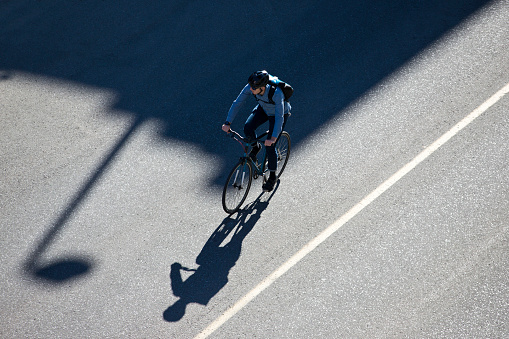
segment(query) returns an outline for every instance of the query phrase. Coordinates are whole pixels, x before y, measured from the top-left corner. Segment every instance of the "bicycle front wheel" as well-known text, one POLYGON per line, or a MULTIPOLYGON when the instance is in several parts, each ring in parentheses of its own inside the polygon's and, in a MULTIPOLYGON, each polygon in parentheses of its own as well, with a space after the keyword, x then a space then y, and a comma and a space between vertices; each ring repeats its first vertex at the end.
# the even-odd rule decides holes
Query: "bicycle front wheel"
POLYGON ((247 197, 252 181, 252 169, 251 164, 247 161, 241 161, 231 171, 225 184, 223 191, 222 200, 223 208, 226 213, 232 214, 238 211, 247 197))

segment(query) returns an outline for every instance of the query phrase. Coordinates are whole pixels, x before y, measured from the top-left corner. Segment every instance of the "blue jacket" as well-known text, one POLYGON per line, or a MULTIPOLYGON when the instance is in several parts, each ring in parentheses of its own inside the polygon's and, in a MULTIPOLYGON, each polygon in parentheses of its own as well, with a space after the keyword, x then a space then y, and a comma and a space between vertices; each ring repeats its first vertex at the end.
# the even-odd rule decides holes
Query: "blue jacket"
MULTIPOLYGON (((289 102, 284 101, 284 95, 281 89, 277 87, 272 98, 274 104, 269 103, 268 95, 270 87, 268 83, 263 96, 255 95, 258 105, 261 106, 265 113, 269 116, 275 116, 275 124, 272 136, 273 137, 277 138, 281 132, 285 114, 289 113, 291 109, 289 102)), ((227 121, 232 122, 235 118, 238 112, 248 98, 253 96, 248 83, 242 90, 231 106, 227 117, 227 121)), ((270 81, 276 83, 280 81, 277 77, 270 76, 270 81)))

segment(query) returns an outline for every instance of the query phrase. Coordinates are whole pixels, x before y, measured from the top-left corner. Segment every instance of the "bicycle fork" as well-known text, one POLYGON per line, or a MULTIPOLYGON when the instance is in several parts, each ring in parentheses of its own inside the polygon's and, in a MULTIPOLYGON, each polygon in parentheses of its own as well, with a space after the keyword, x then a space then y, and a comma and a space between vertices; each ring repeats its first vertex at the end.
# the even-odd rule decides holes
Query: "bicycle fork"
POLYGON ((241 165, 243 166, 238 167, 237 171, 236 171, 234 180, 233 187, 240 189, 239 190, 243 189, 243 185, 246 171, 244 170, 244 166, 246 166, 246 164, 241 165), (241 178, 239 178, 239 172, 241 172, 241 178), (240 179, 240 182, 237 180, 240 179))

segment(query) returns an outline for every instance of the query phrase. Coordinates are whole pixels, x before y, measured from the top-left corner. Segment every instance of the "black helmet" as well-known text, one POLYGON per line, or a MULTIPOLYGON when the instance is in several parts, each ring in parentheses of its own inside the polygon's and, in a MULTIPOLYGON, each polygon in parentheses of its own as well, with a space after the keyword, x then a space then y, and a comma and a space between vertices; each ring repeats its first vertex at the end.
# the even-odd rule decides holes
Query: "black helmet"
POLYGON ((251 88, 256 89, 261 87, 265 87, 269 81, 269 75, 267 71, 263 70, 261 71, 257 71, 250 75, 248 82, 251 88))

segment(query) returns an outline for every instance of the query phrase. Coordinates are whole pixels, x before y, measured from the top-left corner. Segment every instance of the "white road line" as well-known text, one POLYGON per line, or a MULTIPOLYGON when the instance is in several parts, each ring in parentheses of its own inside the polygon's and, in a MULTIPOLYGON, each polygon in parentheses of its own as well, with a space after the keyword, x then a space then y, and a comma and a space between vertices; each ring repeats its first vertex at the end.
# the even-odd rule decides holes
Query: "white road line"
POLYGON ((238 312, 245 306, 286 272, 317 247, 366 207, 422 162, 459 132, 487 110, 509 92, 509 82, 496 93, 468 115, 433 143, 425 149, 411 161, 404 166, 393 175, 364 198, 346 213, 309 242, 289 259, 233 305, 194 338, 206 338, 221 326, 238 312))

